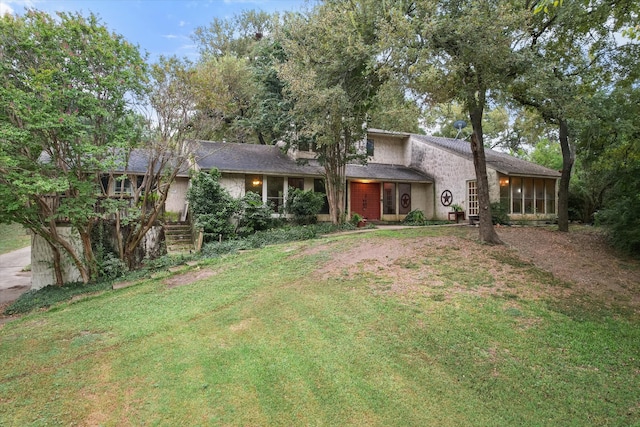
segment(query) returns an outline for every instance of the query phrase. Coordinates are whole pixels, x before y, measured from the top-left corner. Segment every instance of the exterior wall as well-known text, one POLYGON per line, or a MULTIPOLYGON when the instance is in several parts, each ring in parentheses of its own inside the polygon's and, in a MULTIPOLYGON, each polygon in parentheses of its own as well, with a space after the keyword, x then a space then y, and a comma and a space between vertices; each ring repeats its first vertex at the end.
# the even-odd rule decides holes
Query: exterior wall
POLYGON ((426 218, 434 218, 434 192, 433 194, 434 184, 417 184, 413 183, 411 188, 412 198, 412 209, 419 209, 423 211, 426 218))
MULTIPOLYGON (((32 235, 31 248, 32 290, 40 289, 50 285, 56 284, 53 266, 53 253, 49 245, 46 240, 36 234, 32 235)), ((81 281, 81 275, 69 257, 61 250, 61 261, 63 273, 63 279, 65 283, 76 282, 81 281)), ((70 227, 59 226, 57 230, 60 236, 71 242, 72 245, 79 254, 83 254, 80 238, 77 232, 70 227)))
POLYGON ((189 177, 177 177, 171 185, 169 189, 169 193, 167 197, 165 204, 165 212, 174 212, 181 213, 184 211, 186 202, 186 196, 189 185, 189 177))
MULTIPOLYGON (((407 157, 406 159, 405 144, 406 146, 405 139, 387 137, 380 135, 373 135, 368 138, 374 140, 374 156, 368 158, 368 162, 373 163, 379 163, 401 165, 406 165, 407 157)), ((366 150, 365 142, 363 142, 362 151, 366 150)))
MULTIPOLYGON (((450 208, 442 205, 439 197, 444 190, 450 190, 453 196, 452 204, 460 204, 465 212, 467 210, 467 181, 476 179, 473 162, 442 149, 437 148, 425 143, 411 141, 411 150, 412 154, 410 166, 424 172, 434 178, 433 193, 433 213, 430 217, 425 211, 425 217, 433 219, 447 220, 450 208)), ((497 180, 496 174, 493 185, 497 190, 497 197, 499 197, 499 190, 497 180)))
POLYGON ((231 196, 235 198, 242 198, 245 194, 245 174, 222 174, 220 181, 220 183, 224 188, 228 190, 231 196))

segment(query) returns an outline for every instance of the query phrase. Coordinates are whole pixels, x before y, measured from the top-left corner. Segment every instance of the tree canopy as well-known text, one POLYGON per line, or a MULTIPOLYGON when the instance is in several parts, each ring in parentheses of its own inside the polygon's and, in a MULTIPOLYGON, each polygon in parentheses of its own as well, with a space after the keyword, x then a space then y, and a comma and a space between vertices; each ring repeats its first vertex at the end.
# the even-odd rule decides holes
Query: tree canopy
POLYGON ((95 210, 100 192, 100 173, 113 167, 119 158, 119 151, 138 139, 139 135, 131 105, 145 90, 147 66, 138 49, 120 36, 112 33, 94 16, 60 13, 56 17, 32 10, 20 17, 5 14, 0 20, 0 165, 0 220, 19 222, 46 240, 54 252, 55 262, 59 264, 61 252, 66 253, 73 261, 86 283, 96 275, 96 266, 91 247, 90 232, 98 218, 95 210), (57 233, 56 222, 65 218, 79 234, 82 242, 82 252, 78 251, 69 240, 57 233))

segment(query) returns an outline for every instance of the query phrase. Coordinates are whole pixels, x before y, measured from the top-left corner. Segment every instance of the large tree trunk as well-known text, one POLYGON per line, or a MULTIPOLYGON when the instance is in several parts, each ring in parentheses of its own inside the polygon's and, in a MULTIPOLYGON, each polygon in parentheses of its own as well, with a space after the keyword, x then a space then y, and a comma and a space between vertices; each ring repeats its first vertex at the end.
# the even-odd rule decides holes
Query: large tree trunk
POLYGON ((343 150, 346 145, 338 135, 337 141, 325 148, 328 152, 324 162, 326 191, 329 207, 331 221, 335 225, 341 224, 344 220, 345 193, 346 179, 346 168, 345 164, 346 160, 344 156, 343 150))
POLYGON ((559 188, 558 195, 558 230, 564 232, 569 232, 568 204, 569 194, 569 187, 572 168, 574 161, 574 155, 569 143, 568 130, 568 125, 565 119, 559 119, 559 137, 561 148, 563 161, 559 188))
POLYGON ((471 138, 471 147, 476 177, 478 195, 479 211, 479 236, 481 241, 490 244, 503 244, 493 227, 488 180, 486 168, 486 162, 483 141, 482 119, 483 109, 483 105, 477 105, 470 104, 469 108, 469 112, 473 130, 471 138))

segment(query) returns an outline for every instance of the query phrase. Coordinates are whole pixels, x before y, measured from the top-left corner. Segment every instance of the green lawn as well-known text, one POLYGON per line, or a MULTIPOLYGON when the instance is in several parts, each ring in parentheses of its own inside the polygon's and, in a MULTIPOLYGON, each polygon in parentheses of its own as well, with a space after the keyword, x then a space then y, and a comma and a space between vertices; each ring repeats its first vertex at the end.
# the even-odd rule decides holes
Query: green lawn
POLYGON ((119 291, 109 291, 29 315, 0 327, 0 426, 45 425, 320 425, 495 426, 640 425, 640 322, 636 314, 606 308, 585 299, 528 298, 526 290, 563 286, 525 262, 517 262, 506 248, 484 247, 456 235, 453 228, 423 229, 394 232, 374 232, 279 245, 212 260, 193 272, 211 269, 214 274, 191 284, 170 289, 160 277, 119 291), (334 271, 321 270, 326 263, 369 241, 384 245, 387 239, 402 239, 411 245, 421 238, 427 249, 453 240, 454 246, 439 249, 439 256, 426 249, 387 268, 367 269, 364 263, 334 271), (465 271, 455 270, 460 244, 472 245, 480 258, 468 262, 465 271), (400 292, 395 288, 406 274, 412 285, 400 292), (508 291, 490 292, 505 283, 508 291))
POLYGON ((12 224, 0 224, 0 254, 2 254, 31 245, 30 244, 30 237, 22 226, 13 222, 12 224))

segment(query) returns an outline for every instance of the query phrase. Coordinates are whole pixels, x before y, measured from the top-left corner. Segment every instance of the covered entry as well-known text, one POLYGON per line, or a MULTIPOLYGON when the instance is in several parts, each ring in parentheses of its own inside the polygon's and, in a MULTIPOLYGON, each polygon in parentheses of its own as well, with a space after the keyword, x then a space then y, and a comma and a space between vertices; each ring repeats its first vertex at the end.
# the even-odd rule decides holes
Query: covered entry
POLYGON ((361 215, 366 219, 370 221, 380 220, 380 210, 381 206, 380 199, 380 183, 371 183, 351 182, 350 189, 350 210, 352 214, 357 213, 361 215))

